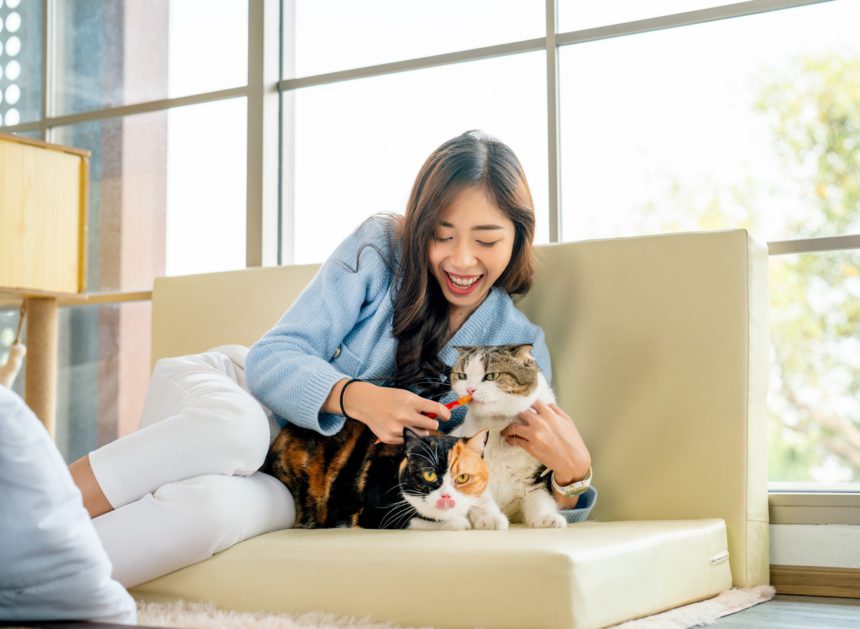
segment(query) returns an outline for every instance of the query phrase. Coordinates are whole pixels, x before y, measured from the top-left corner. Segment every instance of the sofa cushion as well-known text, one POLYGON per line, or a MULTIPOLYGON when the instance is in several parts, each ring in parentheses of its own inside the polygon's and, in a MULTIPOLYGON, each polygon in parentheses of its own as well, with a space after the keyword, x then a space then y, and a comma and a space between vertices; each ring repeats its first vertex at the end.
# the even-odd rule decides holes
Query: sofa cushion
POLYGON ((211 601, 221 608, 242 611, 261 610, 299 613, 319 610, 405 624, 444 627, 551 627, 583 629, 601 627, 713 596, 731 586, 725 524, 721 519, 677 521, 582 522, 557 531, 516 527, 506 531, 391 531, 355 529, 283 530, 250 539, 209 559, 132 589, 137 599, 156 601, 211 601))

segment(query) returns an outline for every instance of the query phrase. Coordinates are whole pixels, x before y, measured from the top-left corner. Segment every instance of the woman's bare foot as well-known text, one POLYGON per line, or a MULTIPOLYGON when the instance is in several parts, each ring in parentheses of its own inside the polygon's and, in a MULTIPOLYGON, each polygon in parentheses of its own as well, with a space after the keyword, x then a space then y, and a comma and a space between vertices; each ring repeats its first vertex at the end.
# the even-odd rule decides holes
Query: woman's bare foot
POLYGON ((92 519, 107 512, 113 510, 95 477, 87 454, 76 461, 72 463, 69 467, 73 480, 82 493, 84 505, 92 519))

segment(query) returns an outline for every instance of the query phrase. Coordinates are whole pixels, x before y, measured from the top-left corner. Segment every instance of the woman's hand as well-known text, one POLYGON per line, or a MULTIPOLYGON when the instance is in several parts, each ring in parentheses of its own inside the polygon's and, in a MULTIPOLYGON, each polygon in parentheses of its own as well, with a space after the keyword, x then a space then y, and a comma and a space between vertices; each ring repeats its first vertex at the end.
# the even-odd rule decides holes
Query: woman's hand
MULTIPOLYGON (((554 473, 557 484, 563 486, 582 479, 587 475, 591 462, 590 454, 572 419, 555 404, 548 405, 538 400, 531 408, 519 414, 516 421, 504 429, 501 433, 509 444, 518 446, 523 448, 554 473)), ((555 496, 561 506, 566 507, 568 501, 575 505, 576 497, 563 502, 560 496, 555 496)))
POLYGON ((452 412, 442 404, 419 396, 407 390, 394 388, 380 387, 367 382, 353 382, 344 395, 344 410, 352 417, 366 424, 381 441, 388 444, 403 444, 403 429, 408 426, 421 436, 427 435, 429 430, 438 430, 439 421, 432 419, 421 413, 435 413, 440 420, 449 420, 452 412))

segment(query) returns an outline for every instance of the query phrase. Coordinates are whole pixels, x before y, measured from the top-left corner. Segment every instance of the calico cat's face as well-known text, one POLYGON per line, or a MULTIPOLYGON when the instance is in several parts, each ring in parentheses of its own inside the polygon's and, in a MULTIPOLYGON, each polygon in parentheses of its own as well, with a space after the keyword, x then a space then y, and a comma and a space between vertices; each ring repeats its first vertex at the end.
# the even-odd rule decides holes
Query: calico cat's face
POLYGON ((399 478, 401 491, 405 499, 424 517, 443 522, 455 516, 466 516, 469 508, 476 504, 487 486, 489 473, 483 457, 484 447, 488 432, 483 431, 470 438, 460 438, 445 436, 435 436, 421 437, 407 428, 404 432, 406 457, 400 467, 399 478))
POLYGON ((535 361, 531 355, 532 346, 527 344, 477 347, 457 347, 459 357, 452 368, 450 380, 452 388, 459 396, 470 395, 472 399, 468 411, 483 416, 501 416, 509 418, 529 408, 535 401, 538 382, 538 369, 535 361))

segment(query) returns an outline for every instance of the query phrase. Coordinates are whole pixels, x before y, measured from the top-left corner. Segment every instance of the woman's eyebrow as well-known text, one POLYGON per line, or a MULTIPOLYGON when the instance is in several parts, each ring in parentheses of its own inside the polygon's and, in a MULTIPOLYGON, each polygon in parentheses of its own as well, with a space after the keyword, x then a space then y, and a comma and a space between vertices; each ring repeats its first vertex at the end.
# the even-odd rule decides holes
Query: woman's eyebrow
MULTIPOLYGON (((470 228, 474 231, 481 231, 502 230, 505 228, 501 225, 489 224, 483 225, 476 225, 470 228)), ((454 228, 454 225, 444 221, 440 221, 441 227, 454 228)))

